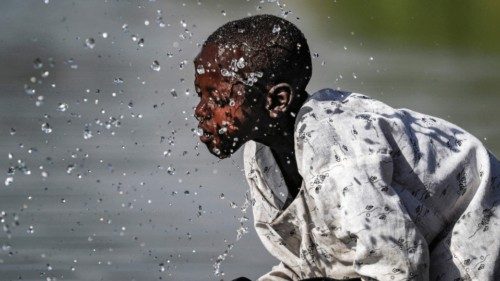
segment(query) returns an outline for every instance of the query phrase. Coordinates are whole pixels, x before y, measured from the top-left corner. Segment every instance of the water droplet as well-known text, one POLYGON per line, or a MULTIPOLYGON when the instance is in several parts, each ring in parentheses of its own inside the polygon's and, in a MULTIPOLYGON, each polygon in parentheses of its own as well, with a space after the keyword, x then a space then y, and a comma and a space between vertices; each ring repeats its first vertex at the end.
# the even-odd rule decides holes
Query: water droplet
POLYGON ((74 164, 69 164, 66 169, 67 174, 71 174, 75 168, 76 168, 74 164))
POLYGON ((143 47, 144 45, 144 41, 145 41, 142 37, 140 40, 139 38, 138 45, 139 47, 143 47))
POLYGON ((145 20, 144 23, 146 26, 149 26, 150 23, 149 20, 145 20))
POLYGON ((205 69, 204 69, 203 65, 199 65, 196 70, 199 75, 200 75, 205 73, 205 69))
POLYGON ((83 134, 83 138, 86 140, 92 138, 93 136, 92 132, 87 126, 84 130, 83 134))
POLYGON ((275 33, 279 33, 281 29, 281 28, 280 26, 276 24, 276 25, 273 26, 272 34, 273 32, 273 34, 275 33))
POLYGON ((244 68, 246 64, 245 65, 245 61, 243 57, 239 58, 236 64, 236 66, 240 69, 244 68))
POLYGON ((102 36, 105 40, 108 36, 108 33, 107 32, 103 32, 102 35, 102 36))
POLYGON ((14 180, 12 176, 10 176, 6 178, 4 183, 6 187, 7 186, 8 186, 12 183, 13 183, 14 180))
POLYGON ((65 103, 59 103, 58 106, 57 110, 63 112, 64 112, 68 109, 68 105, 65 103))
POLYGON ((95 39, 91 37, 89 39, 88 37, 85 41, 86 48, 87 47, 91 49, 93 49, 95 46, 95 39))
POLYGON ((374 60, 374 57, 370 56, 372 57, 369 57, 369 60, 372 61, 374 60))
POLYGON ((223 127, 219 129, 218 132, 220 135, 225 134, 227 131, 227 127, 223 127))
POLYGON ((166 26, 166 25, 162 17, 162 12, 161 10, 157 10, 157 14, 156 21, 157 25, 162 28, 166 26))
POLYGON ((357 79, 358 78, 356 73, 353 72, 352 75, 354 79, 357 79))
POLYGON ((175 168, 171 166, 168 166, 167 169, 167 173, 170 175, 174 175, 175 173, 175 168))
POLYGON ((43 105, 44 96, 43 95, 39 95, 38 97, 37 95, 37 99, 35 103, 35 104, 37 107, 43 105))
POLYGON ((175 89, 171 89, 171 91, 170 92, 173 97, 177 97, 178 95, 175 89))
POLYGON ((66 60, 64 63, 69 65, 71 69, 78 69, 78 65, 73 58, 69 58, 71 59, 66 60))
POLYGON ((36 58, 33 62, 33 67, 36 69, 41 69, 43 66, 43 64, 40 58, 36 58))
POLYGON ((33 234, 34 232, 34 228, 31 224, 28 228, 27 233, 29 234, 33 234))
POLYGON ((10 131, 10 135, 15 135, 16 131, 14 128, 11 128, 10 131))
POLYGON ((43 78, 47 78, 49 75, 49 71, 45 71, 41 73, 41 77, 43 78))
POLYGON ((230 70, 225 69, 221 69, 221 75, 225 77, 229 77, 232 76, 232 72, 228 71, 230 70))
MULTIPOLYGON (((25 175, 30 175, 31 173, 31 172, 23 161, 19 160, 18 159, 18 163, 15 168, 20 171, 25 175)), ((12 167, 12 171, 10 171, 11 169, 10 167, 9 170, 8 174, 13 175, 15 171, 12 167)))
POLYGON ((161 69, 161 67, 158 61, 156 60, 154 60, 151 66, 151 69, 155 71, 160 71, 161 69))
POLYGON ((226 11, 224 10, 222 10, 221 13, 223 16, 226 16, 226 11))
POLYGON ((33 88, 26 84, 24 84, 24 90, 26 94, 30 95, 34 95, 36 93, 36 89, 33 88))
POLYGON ((179 69, 181 69, 182 70, 187 63, 187 62, 188 61, 184 60, 180 62, 179 65, 179 69))
POLYGON ((48 123, 44 123, 41 125, 41 129, 44 133, 49 134, 52 132, 52 129, 48 123))
POLYGON ((121 84, 125 81, 121 78, 119 77, 115 77, 117 78, 114 78, 113 82, 116 84, 121 84))

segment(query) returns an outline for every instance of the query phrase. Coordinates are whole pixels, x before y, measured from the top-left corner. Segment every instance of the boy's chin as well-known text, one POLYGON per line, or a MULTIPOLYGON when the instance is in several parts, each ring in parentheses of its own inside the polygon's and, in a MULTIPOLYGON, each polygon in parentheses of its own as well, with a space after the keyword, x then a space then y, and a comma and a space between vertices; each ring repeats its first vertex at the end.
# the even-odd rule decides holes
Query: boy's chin
POLYGON ((206 146, 210 153, 220 159, 223 159, 228 158, 238 150, 238 149, 246 142, 242 141, 235 143, 231 141, 231 142, 225 139, 217 139, 216 141, 206 142, 205 143, 206 146))
POLYGON ((221 153, 217 154, 213 152, 211 152, 213 155, 222 160, 223 159, 228 158, 233 154, 225 154, 221 153))
POLYGON ((228 158, 234 153, 234 149, 232 152, 231 150, 218 147, 214 146, 213 144, 207 143, 206 145, 210 153, 220 159, 223 159, 228 158))

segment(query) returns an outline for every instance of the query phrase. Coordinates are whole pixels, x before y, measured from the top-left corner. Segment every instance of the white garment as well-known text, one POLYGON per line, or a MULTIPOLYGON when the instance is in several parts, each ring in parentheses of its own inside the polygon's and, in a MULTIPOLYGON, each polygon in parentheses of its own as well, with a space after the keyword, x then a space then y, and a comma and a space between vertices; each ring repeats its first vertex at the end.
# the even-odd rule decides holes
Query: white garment
POLYGON ((299 172, 303 179, 300 191, 296 198, 283 210, 288 193, 280 170, 267 146, 251 141, 246 144, 244 153, 245 173, 250 187, 256 231, 267 250, 282 262, 258 280, 296 280, 313 277, 326 276, 337 279, 355 278, 385 280, 500 280, 500 164, 479 140, 459 127, 444 120, 405 109, 396 109, 364 95, 325 89, 310 96, 299 112, 295 126, 295 152, 299 172))

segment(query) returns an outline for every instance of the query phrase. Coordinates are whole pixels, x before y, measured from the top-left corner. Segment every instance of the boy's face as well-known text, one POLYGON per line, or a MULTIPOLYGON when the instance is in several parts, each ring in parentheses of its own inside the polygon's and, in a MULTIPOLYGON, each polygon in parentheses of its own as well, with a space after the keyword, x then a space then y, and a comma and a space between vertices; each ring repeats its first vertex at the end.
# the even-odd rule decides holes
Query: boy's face
POLYGON ((207 44, 201 51, 194 61, 195 71, 195 86, 200 100, 195 110, 195 116, 199 122, 198 127, 204 130, 200 140, 206 144, 210 152, 221 159, 229 156, 233 153, 244 143, 255 136, 258 130, 255 130, 264 114, 264 96, 257 87, 248 87, 236 77, 245 72, 244 62, 242 63, 243 52, 238 49, 220 49, 216 44, 207 44), (240 65, 235 67, 235 61, 239 61, 240 65))

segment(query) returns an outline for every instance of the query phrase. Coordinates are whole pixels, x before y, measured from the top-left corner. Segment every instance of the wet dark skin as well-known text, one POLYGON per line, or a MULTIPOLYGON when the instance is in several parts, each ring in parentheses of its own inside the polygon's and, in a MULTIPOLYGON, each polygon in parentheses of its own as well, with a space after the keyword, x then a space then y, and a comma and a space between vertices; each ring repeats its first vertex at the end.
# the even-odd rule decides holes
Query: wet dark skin
POLYGON ((195 72, 195 86, 200 100, 195 110, 195 116, 199 122, 198 127, 204 131, 200 139, 207 147, 211 153, 221 159, 229 157, 233 153, 248 140, 253 140, 268 146, 271 150, 282 173, 289 192, 292 197, 286 202, 285 207, 297 195, 303 179, 298 172, 294 151, 294 134, 295 114, 291 114, 291 107, 293 100, 293 89, 287 82, 268 83, 265 76, 260 78, 251 86, 244 83, 249 71, 247 67, 233 69, 234 75, 228 75, 225 70, 231 70, 231 62, 238 61, 242 57, 248 61, 248 54, 238 47, 229 47, 220 49, 216 44, 207 44, 202 49, 200 53, 194 60, 195 72))

